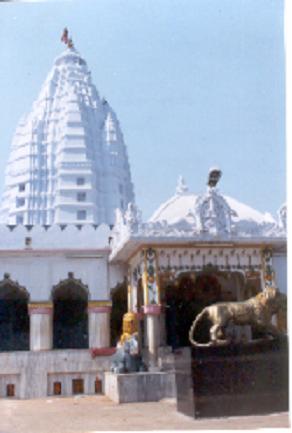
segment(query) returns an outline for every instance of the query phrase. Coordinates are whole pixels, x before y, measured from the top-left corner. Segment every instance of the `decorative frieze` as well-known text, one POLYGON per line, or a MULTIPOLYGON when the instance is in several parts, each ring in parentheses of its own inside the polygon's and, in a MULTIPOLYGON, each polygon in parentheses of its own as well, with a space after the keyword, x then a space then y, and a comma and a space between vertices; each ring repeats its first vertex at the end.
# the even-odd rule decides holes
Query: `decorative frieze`
POLYGON ((112 308, 112 302, 107 300, 96 300, 92 301, 89 301, 88 304, 88 313, 110 313, 112 308))
POLYGON ((155 315, 157 316, 161 314, 162 310, 162 306, 161 305, 157 305, 154 304, 150 305, 145 305, 143 308, 144 314, 149 315, 155 315))
POLYGON ((53 304, 50 302, 36 302, 34 303, 29 303, 28 306, 28 312, 30 315, 35 314, 45 314, 52 315, 53 311, 53 304))

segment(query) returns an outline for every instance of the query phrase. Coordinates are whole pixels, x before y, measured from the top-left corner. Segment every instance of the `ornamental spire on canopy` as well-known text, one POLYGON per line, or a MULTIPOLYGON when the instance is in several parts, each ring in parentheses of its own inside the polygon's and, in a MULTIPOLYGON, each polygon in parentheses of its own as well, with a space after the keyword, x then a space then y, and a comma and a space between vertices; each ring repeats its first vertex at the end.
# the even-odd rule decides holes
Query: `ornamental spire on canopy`
POLYGON ((182 175, 181 174, 178 178, 176 189, 176 195, 182 195, 187 192, 188 192, 188 187, 182 175))
POLYGON ((212 188, 216 187, 216 186, 220 179, 222 175, 222 171, 217 167, 213 167, 209 169, 209 172, 207 185, 212 188))

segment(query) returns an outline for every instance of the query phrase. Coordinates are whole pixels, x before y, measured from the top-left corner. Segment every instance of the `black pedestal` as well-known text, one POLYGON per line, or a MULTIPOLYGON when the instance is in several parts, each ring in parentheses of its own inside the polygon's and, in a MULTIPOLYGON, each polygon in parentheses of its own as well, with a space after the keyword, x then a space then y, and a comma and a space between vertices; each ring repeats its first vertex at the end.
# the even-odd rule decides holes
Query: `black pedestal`
POLYGON ((269 413, 288 410, 288 390, 289 386, 288 371, 288 350, 287 339, 281 340, 265 341, 240 345, 186 349, 176 356, 177 407, 179 411, 196 418, 244 415, 269 413))

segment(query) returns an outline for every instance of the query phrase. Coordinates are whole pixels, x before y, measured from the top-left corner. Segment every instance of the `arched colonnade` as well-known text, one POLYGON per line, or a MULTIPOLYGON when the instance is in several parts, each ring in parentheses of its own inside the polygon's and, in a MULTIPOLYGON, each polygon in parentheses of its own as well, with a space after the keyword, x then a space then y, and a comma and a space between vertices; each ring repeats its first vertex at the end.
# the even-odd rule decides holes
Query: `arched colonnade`
POLYGON ((6 272, 0 284, 0 351, 30 350, 34 351, 56 349, 74 349, 110 347, 110 323, 111 301, 105 300, 90 300, 88 287, 80 280, 75 278, 73 273, 69 272, 67 277, 52 288, 50 301, 35 302, 31 300, 27 288, 23 287, 6 272))

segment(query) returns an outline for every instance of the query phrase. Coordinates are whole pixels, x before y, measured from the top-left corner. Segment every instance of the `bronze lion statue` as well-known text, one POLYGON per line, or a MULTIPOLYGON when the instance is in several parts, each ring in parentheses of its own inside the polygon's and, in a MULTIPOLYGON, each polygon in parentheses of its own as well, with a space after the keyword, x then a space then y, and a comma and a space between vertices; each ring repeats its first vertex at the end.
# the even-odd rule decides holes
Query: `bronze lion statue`
POLYGON ((192 345, 197 346, 206 346, 228 344, 231 340, 225 338, 225 331, 228 325, 250 325, 255 328, 264 332, 265 335, 275 337, 283 333, 277 327, 272 324, 272 316, 280 311, 285 312, 287 307, 287 299, 286 295, 279 292, 278 289, 271 287, 266 287, 263 291, 245 301, 239 302, 226 302, 216 303, 205 308, 198 314, 191 327, 189 333, 189 339, 192 345), (211 323, 210 334, 210 341, 207 343, 200 343, 194 340, 193 335, 198 322, 204 318, 208 319, 211 323))

